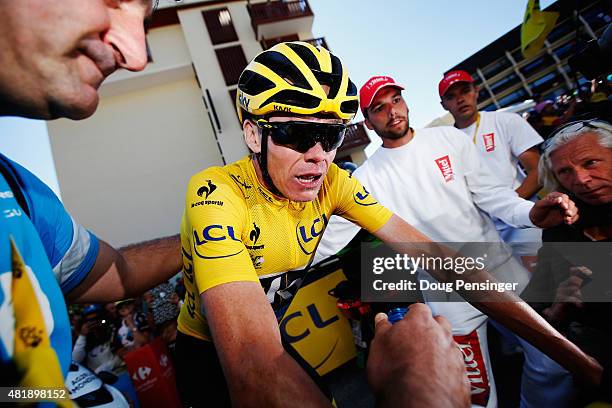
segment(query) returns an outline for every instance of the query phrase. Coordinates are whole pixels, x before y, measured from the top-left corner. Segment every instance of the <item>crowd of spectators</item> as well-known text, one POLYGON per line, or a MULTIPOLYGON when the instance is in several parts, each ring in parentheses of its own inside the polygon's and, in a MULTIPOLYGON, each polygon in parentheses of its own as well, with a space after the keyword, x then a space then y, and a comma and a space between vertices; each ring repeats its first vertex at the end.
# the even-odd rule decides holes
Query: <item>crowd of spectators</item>
POLYGON ((97 373, 105 371, 119 376, 127 370, 123 358, 126 354, 139 349, 158 337, 163 341, 173 357, 178 315, 182 301, 182 294, 184 287, 180 278, 175 284, 165 282, 146 292, 142 296, 122 300, 117 302, 104 304, 75 305, 70 308, 70 313, 73 342, 72 359, 97 373))
POLYGON ((534 95, 533 99, 536 103, 535 107, 524 113, 524 117, 531 125, 544 139, 548 139, 552 131, 556 128, 574 119, 587 116, 600 118, 610 122, 612 109, 610 108, 612 93, 612 84, 608 75, 604 77, 593 79, 590 84, 583 84, 576 92, 563 94, 553 99, 544 99, 539 95, 534 95))

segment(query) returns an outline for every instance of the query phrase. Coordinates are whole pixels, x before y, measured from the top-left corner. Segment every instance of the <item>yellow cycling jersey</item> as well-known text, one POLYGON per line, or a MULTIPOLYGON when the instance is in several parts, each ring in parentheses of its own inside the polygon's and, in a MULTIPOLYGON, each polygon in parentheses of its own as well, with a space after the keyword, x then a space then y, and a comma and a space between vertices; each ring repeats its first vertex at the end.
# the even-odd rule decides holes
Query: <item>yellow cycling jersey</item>
POLYGON ((311 259, 331 215, 336 214, 354 222, 370 232, 375 232, 391 218, 392 212, 379 204, 355 178, 332 163, 316 200, 308 202, 295 202, 275 196, 259 183, 250 156, 224 167, 212 167, 195 174, 188 184, 185 210, 181 225, 181 235, 186 293, 178 321, 178 331, 205 340, 211 340, 200 302, 200 294, 212 287, 234 281, 260 281, 273 308, 277 310, 287 305, 295 292, 311 259))

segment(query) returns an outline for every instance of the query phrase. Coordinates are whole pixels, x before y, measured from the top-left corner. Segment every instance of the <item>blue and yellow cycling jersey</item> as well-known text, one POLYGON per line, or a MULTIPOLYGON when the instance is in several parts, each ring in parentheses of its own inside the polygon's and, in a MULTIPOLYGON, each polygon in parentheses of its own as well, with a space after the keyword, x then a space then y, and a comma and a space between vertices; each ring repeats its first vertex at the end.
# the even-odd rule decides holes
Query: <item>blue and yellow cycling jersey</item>
MULTIPOLYGON (((68 371, 71 358, 71 331, 64 296, 82 282, 94 265, 99 249, 97 238, 73 220, 55 195, 44 183, 23 167, 0 155, 0 273, 0 361, 4 362, 14 359, 18 342, 35 348, 41 341, 40 334, 45 332, 50 340, 50 345, 64 376, 68 371), (16 331, 16 315, 20 304, 31 310, 41 310, 41 327, 34 326, 16 331), (26 273, 33 290, 22 292, 31 297, 14 299, 15 278, 26 273), (24 209, 17 200, 17 193, 23 198, 24 209)), ((37 364, 42 362, 32 361, 37 364)))
POLYGON ((251 157, 247 157, 224 167, 209 168, 193 176, 188 185, 185 211, 181 226, 181 235, 186 293, 185 300, 179 316, 178 327, 182 333, 205 340, 210 340, 210 334, 201 310, 200 294, 212 287, 234 281, 252 281, 261 283, 271 304, 275 310, 288 303, 301 281, 303 270, 310 262, 329 219, 334 214, 347 218, 373 233, 388 222, 392 213, 376 201, 355 178, 332 164, 316 199, 309 202, 295 202, 275 196, 259 183, 251 157))

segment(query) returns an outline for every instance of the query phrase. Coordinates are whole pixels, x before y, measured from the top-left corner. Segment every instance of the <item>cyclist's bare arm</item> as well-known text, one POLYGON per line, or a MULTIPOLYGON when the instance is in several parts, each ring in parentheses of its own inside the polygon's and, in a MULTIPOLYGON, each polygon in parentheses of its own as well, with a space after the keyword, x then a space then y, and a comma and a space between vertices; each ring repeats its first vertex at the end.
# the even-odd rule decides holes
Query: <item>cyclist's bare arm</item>
POLYGON ((258 282, 231 282, 208 289, 201 295, 206 317, 229 388, 233 406, 252 406, 283 407, 290 406, 311 407, 330 406, 330 403, 303 369, 283 349, 277 320, 261 286, 258 282))

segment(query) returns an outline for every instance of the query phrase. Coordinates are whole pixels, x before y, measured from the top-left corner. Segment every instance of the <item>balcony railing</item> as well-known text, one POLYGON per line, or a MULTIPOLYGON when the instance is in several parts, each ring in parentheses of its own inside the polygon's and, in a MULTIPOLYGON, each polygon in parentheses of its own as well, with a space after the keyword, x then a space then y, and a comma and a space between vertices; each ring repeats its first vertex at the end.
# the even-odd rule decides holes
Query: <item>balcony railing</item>
POLYGON ((294 41, 298 41, 300 37, 296 34, 291 34, 289 35, 272 38, 265 38, 260 41, 261 45, 264 50, 268 49, 279 43, 283 42, 294 41))
POLYGON ((328 50, 329 50, 329 48, 326 42, 324 37, 320 37, 320 38, 305 40, 303 41, 309 43, 315 46, 321 46, 328 50))
POLYGON ((309 43, 315 46, 322 46, 329 50, 326 42, 324 37, 317 38, 313 39, 303 40, 299 40, 298 34, 293 34, 274 38, 266 38, 261 40, 260 42, 263 49, 268 49, 277 44, 282 42, 295 41, 301 41, 309 43))
POLYGON ((252 3, 247 6, 251 19, 252 26, 259 39, 258 27, 264 24, 268 24, 280 21, 304 17, 312 17, 313 13, 307 1, 306 0, 288 1, 282 1, 276 0, 257 3, 252 3))
POLYGON ((366 130, 365 129, 363 122, 358 122, 349 125, 346 133, 345 138, 343 143, 338 150, 337 154, 346 153, 350 150, 360 147, 366 147, 370 142, 370 140, 366 130))

